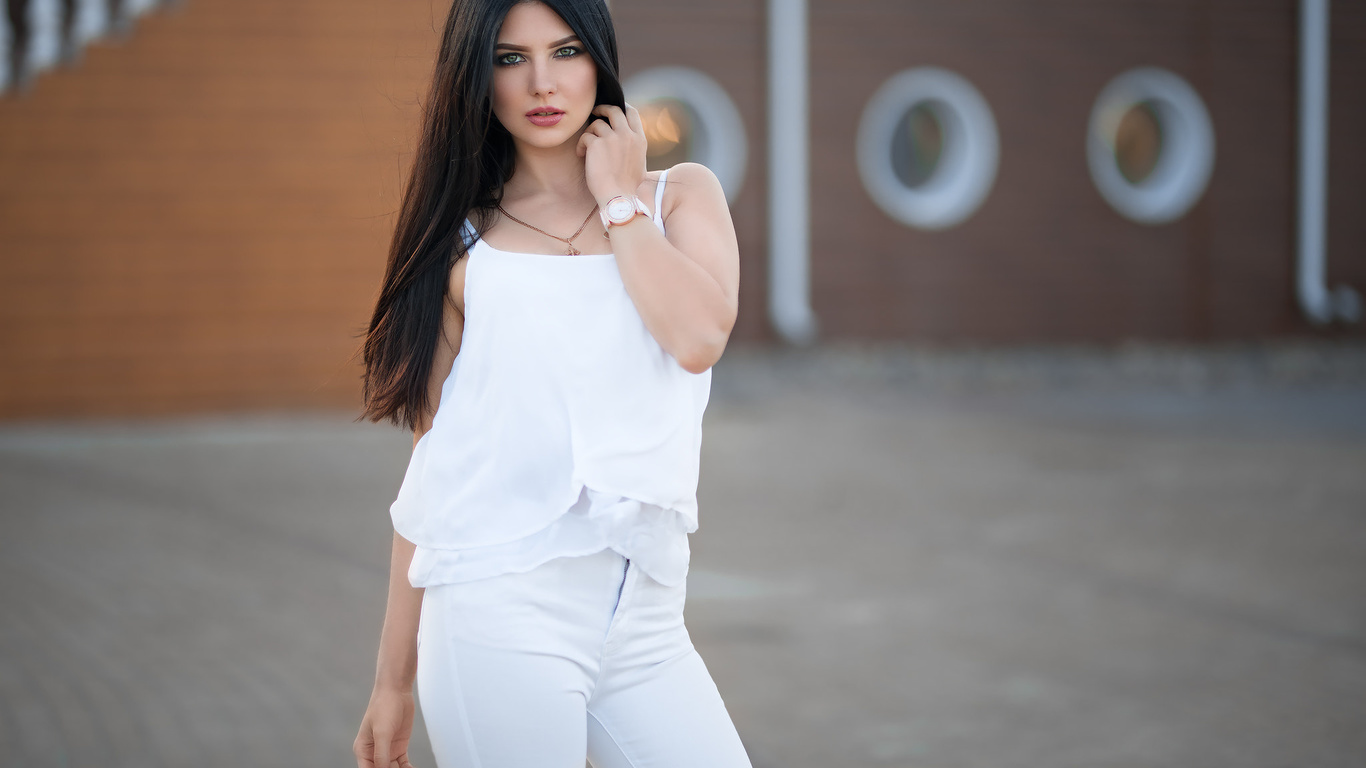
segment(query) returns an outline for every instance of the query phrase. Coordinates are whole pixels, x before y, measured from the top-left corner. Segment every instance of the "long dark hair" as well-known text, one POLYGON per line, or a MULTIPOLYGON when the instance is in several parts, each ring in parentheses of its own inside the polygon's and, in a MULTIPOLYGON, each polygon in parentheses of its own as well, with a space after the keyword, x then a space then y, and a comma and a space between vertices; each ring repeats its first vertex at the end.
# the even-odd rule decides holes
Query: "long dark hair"
POLYGON ((597 103, 624 107, 615 32, 605 0, 454 0, 447 18, 429 95, 421 120, 420 136, 391 243, 383 283, 363 344, 363 417, 373 422, 384 420, 416 430, 429 405, 428 384, 441 328, 451 266, 466 254, 469 246, 459 232, 468 217, 480 233, 486 231, 501 200, 503 186, 513 173, 515 153, 512 137, 492 114, 491 87, 497 38, 507 11, 520 2, 543 2, 565 21, 597 64, 597 103))

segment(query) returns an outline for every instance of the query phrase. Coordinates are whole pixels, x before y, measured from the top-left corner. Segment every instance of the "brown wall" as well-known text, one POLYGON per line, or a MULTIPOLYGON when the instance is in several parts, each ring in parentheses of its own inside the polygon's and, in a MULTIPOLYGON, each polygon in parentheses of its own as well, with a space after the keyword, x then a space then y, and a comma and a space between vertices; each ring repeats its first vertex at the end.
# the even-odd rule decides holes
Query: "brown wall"
MULTIPOLYGON (((1291 0, 1032 0, 951 0, 911 3, 889 0, 812 0, 813 302, 826 338, 895 338, 1000 342, 1242 338, 1308 332, 1293 301, 1295 2, 1291 0), (932 234, 901 226, 873 207, 856 175, 854 137, 865 101, 886 78, 903 68, 928 64, 948 67, 969 78, 993 105, 1003 143, 998 179, 983 207, 960 227, 932 234), (1096 93, 1114 74, 1137 65, 1159 65, 1182 74, 1201 92, 1213 115, 1219 152, 1209 193, 1186 218, 1161 228, 1131 224, 1110 210, 1089 181, 1083 150, 1087 117, 1096 93)), ((351 357, 378 288, 401 180, 411 155, 418 97, 425 86, 446 0, 190 0, 143 18, 127 41, 92 45, 75 68, 40 75, 29 92, 0 100, 0 417, 162 413, 245 407, 359 406, 358 365, 351 357)), ((760 0, 616 0, 625 75, 659 64, 699 67, 727 89, 745 120, 751 155, 742 193, 732 209, 743 252, 737 340, 774 340, 766 312, 765 4, 760 0)), ((1366 153, 1355 138, 1366 134, 1366 101, 1357 92, 1366 72, 1366 6, 1334 3, 1330 278, 1366 289, 1366 153)))
POLYGON ((644 69, 660 66, 687 66, 703 72, 725 89, 742 116, 750 156, 740 196, 731 204, 741 253, 739 314, 732 337, 753 341, 776 340, 767 321, 766 123, 763 116, 766 99, 765 53, 766 23, 764 0, 693 0, 683 5, 675 0, 616 0, 612 7, 618 33, 624 79, 644 69))
POLYGON ((1331 75, 1329 203, 1329 285, 1341 282, 1353 286, 1366 297, 1366 210, 1366 85, 1366 3, 1358 1, 1332 3, 1331 60, 1331 75))
MULTIPOLYGON (((813 305, 827 337, 880 337, 984 341, 1108 341, 1131 337, 1186 339, 1254 337, 1305 331, 1293 295, 1296 3, 1291 0, 1080 2, 1076 0, 959 0, 937 3, 818 0, 812 6, 813 187, 813 305), (873 207, 856 174, 855 137, 859 117, 872 92, 893 73, 920 64, 949 67, 973 82, 993 108, 1002 142, 997 183, 982 207, 963 225, 941 232, 918 231, 898 224, 873 207), (1133 224, 1111 210, 1091 183, 1084 153, 1086 124, 1094 98, 1112 76, 1141 64, 1165 67, 1185 77, 1207 101, 1216 132, 1217 160, 1207 196, 1183 219, 1163 227, 1133 224)), ((1356 6, 1335 15, 1333 276, 1366 288, 1361 218, 1348 213, 1362 207, 1363 151, 1348 137, 1366 135, 1357 73, 1363 68, 1361 10, 1356 6)))
POLYGON ((349 359, 378 287, 403 165, 408 158, 417 97, 436 42, 428 3, 355 0, 193 0, 143 18, 127 41, 92 44, 76 67, 40 74, 29 91, 0 101, 0 416, 162 413, 240 407, 356 405, 359 369, 349 359))

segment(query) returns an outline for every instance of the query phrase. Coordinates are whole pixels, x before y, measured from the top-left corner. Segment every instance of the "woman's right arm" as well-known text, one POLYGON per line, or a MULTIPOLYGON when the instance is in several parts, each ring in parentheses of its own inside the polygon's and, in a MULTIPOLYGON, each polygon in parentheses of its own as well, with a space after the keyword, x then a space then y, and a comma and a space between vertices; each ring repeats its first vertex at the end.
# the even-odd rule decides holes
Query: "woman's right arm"
MULTIPOLYGON (((400 768, 409 768, 408 749, 414 718, 413 689, 417 663, 417 636, 424 589, 411 586, 407 576, 416 546, 394 531, 392 543, 387 604, 381 635, 374 686, 369 704, 353 747, 359 768, 389 768, 395 760, 400 768)), ((414 433, 414 446, 431 427, 443 384, 459 351, 463 330, 463 315, 448 298, 443 313, 443 338, 438 342, 428 385, 428 408, 414 433)))

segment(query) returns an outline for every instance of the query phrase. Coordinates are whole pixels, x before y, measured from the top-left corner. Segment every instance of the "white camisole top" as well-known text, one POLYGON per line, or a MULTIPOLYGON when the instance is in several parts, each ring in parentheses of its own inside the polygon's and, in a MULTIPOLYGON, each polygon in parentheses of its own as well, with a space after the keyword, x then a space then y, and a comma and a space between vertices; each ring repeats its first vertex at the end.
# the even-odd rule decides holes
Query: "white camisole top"
MULTIPOLYGON (((630 559, 658 582, 672 586, 685 580, 689 559, 688 534, 697 530, 697 501, 702 419, 710 395, 711 369, 696 375, 685 370, 651 336, 624 286, 613 254, 546 255, 500 251, 482 241, 467 220, 463 234, 474 241, 466 255, 465 320, 460 350, 445 381, 431 428, 418 440, 390 515, 396 532, 417 546, 408 575, 414 588, 462 582, 531 569, 556 557, 586 555, 610 548, 630 559)), ((656 188, 654 222, 663 230, 661 211, 666 170, 656 188)))

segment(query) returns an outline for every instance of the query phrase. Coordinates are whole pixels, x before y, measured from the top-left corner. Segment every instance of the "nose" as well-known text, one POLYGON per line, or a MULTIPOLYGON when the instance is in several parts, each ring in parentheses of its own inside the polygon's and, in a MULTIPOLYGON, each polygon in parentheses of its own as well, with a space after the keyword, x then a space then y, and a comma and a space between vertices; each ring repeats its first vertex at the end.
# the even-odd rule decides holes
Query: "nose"
POLYGON ((542 98, 556 92, 556 86, 550 63, 545 61, 533 62, 531 88, 534 95, 542 98))

